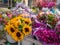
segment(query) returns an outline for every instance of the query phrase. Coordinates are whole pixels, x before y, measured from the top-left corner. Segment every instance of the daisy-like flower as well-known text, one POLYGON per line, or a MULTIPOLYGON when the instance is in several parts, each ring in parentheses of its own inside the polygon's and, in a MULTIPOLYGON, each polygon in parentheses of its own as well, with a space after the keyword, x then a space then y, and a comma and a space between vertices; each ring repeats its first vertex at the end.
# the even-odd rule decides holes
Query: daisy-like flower
POLYGON ((30 25, 28 24, 32 24, 31 19, 29 18, 25 18, 24 21, 24 23, 30 25))
POLYGON ((32 30, 31 26, 27 24, 31 24, 31 22, 30 18, 24 18, 20 16, 17 17, 12 19, 11 19, 6 26, 5 29, 10 36, 16 41, 21 41, 24 37, 25 36, 30 34, 32 30))
POLYGON ((10 24, 17 28, 18 28, 18 27, 21 23, 21 21, 19 20, 12 20, 9 22, 7 23, 10 24))
POLYGON ((20 24, 21 26, 21 21, 19 20, 15 22, 14 25, 17 29, 20 24))
POLYGON ((25 35, 29 35, 30 34, 32 30, 31 26, 25 25, 22 30, 22 31, 25 35))
POLYGON ((21 32, 17 31, 14 33, 13 33, 12 37, 15 41, 19 41, 23 40, 24 36, 21 32))
POLYGON ((9 35, 11 35, 15 32, 17 31, 15 29, 14 26, 10 25, 6 25, 5 29, 9 35))

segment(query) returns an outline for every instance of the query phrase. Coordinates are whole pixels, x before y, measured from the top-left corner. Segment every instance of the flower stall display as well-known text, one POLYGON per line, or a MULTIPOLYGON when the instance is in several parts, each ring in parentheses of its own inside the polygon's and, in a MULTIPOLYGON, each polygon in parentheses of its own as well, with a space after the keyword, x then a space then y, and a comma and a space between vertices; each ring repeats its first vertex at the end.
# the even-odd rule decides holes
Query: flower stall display
MULTIPOLYGON (((26 41, 22 39, 26 39, 27 40, 28 39, 29 41, 29 38, 35 40, 37 40, 37 43, 39 40, 39 44, 42 43, 43 45, 46 44, 52 44, 50 45, 54 44, 55 45, 55 44, 59 45, 60 41, 60 30, 59 32, 60 28, 60 18, 58 14, 59 12, 58 11, 53 14, 49 9, 51 8, 54 9, 52 8, 55 4, 55 2, 49 2, 49 3, 45 1, 44 3, 42 0, 40 0, 41 2, 42 3, 37 6, 41 6, 43 9, 39 11, 38 9, 34 7, 31 9, 27 6, 21 3, 17 3, 16 7, 11 9, 11 10, 5 8, 1 8, 0 11, 0 38, 2 38, 2 35, 5 34, 5 37, 4 38, 8 39, 6 40, 11 40, 10 43, 18 42, 19 44, 22 40, 22 44, 23 43, 26 41), (47 7, 49 8, 44 8, 47 7), (4 34, 3 32, 4 30, 4 34), (10 11, 7 11, 8 10, 10 11)), ((33 40, 32 42, 34 42, 33 40)))
POLYGON ((17 17, 13 18, 12 18, 5 27, 5 29, 3 30, 7 31, 7 32, 15 41, 19 41, 23 40, 25 36, 27 36, 31 33, 32 29, 31 25, 32 23, 30 18, 24 18, 20 16, 17 17))
POLYGON ((33 33, 33 37, 36 37, 34 38, 43 43, 43 45, 47 44, 45 45, 49 44, 53 45, 51 44, 55 45, 55 44, 59 45, 60 41, 60 37, 59 39, 60 35, 59 29, 60 27, 59 24, 60 26, 60 21, 59 20, 54 14, 43 12, 39 12, 39 14, 38 14, 36 19, 33 20, 32 24, 33 30, 32 35, 33 33), (38 21, 35 21, 36 20, 38 21), (34 24, 35 24, 35 25, 34 26, 34 24))

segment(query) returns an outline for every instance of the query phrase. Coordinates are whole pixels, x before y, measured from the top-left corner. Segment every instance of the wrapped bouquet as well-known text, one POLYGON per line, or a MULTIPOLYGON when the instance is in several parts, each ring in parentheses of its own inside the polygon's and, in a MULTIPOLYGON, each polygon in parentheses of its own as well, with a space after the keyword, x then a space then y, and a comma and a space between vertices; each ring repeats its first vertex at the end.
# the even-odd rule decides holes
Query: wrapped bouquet
POLYGON ((59 45, 60 42, 60 38, 59 37, 60 37, 60 32, 59 31, 60 29, 59 28, 60 28, 59 24, 60 25, 60 22, 59 19, 56 16, 50 13, 49 14, 47 14, 43 12, 41 12, 37 15, 37 18, 34 20, 35 22, 32 22, 32 27, 35 27, 33 28, 33 35, 35 37, 35 39, 37 39, 39 41, 47 44, 51 44, 51 45, 54 44, 54 45, 56 44, 59 45), (37 21, 35 21, 36 19, 37 21), (36 22, 36 23, 35 23, 36 22), (35 24, 35 25, 34 25, 35 24))
POLYGON ((20 14, 20 16, 13 18, 9 21, 7 25, 6 25, 4 30, 7 31, 8 34, 16 41, 22 41, 20 40, 24 39, 24 37, 29 35, 31 33, 32 29, 31 25, 32 23, 30 18, 25 18, 27 17, 23 18, 20 14))

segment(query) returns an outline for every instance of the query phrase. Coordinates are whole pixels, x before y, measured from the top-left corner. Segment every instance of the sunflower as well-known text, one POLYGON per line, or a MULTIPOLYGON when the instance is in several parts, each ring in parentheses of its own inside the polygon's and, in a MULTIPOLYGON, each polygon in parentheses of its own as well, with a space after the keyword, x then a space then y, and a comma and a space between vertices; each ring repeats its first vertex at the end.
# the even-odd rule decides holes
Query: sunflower
POLYGON ((24 23, 30 25, 28 24, 32 24, 31 19, 29 18, 25 18, 24 21, 24 23))
POLYGON ((32 30, 31 26, 25 25, 22 30, 22 31, 25 35, 29 35, 30 34, 32 30))
POLYGON ((23 17, 21 16, 16 17, 19 19, 20 19, 23 17))
POLYGON ((17 29, 20 24, 21 26, 21 21, 16 21, 14 24, 14 25, 17 29))
POLYGON ((7 25, 5 28, 5 29, 9 35, 11 35, 15 32, 17 31, 15 30, 14 26, 10 25, 7 25))
POLYGON ((15 23, 17 21, 13 20, 11 20, 7 23, 11 25, 15 23))
POLYGON ((15 41, 19 41, 23 40, 24 36, 21 32, 17 31, 14 33, 13 33, 12 37, 15 41))
POLYGON ((20 19, 16 18, 17 19, 13 19, 7 23, 11 25, 12 25, 16 28, 18 28, 19 25, 21 25, 21 23, 20 19))
POLYGON ((10 20, 10 22, 14 22, 18 19, 14 18, 10 20))

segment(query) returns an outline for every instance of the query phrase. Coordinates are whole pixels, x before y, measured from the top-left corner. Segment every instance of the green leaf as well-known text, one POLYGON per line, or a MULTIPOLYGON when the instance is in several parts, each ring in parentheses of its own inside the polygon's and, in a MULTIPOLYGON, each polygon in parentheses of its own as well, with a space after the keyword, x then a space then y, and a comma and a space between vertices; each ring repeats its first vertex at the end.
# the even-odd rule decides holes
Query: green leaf
POLYGON ((19 28, 23 28, 23 26, 21 25, 19 25, 19 28))
POLYGON ((24 20, 21 19, 21 23, 23 23, 24 20))

